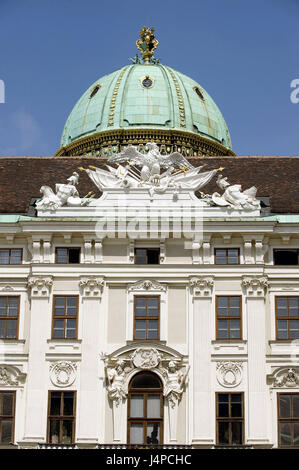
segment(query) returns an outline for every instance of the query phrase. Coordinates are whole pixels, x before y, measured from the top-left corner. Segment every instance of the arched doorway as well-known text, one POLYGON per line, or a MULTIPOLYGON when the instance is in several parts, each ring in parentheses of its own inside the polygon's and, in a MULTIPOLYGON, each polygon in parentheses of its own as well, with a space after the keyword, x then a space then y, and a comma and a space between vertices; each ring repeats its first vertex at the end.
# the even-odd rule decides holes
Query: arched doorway
POLYGON ((158 376, 150 371, 145 371, 137 374, 133 377, 129 385, 128 406, 128 444, 135 445, 158 445, 163 443, 163 386, 158 376))

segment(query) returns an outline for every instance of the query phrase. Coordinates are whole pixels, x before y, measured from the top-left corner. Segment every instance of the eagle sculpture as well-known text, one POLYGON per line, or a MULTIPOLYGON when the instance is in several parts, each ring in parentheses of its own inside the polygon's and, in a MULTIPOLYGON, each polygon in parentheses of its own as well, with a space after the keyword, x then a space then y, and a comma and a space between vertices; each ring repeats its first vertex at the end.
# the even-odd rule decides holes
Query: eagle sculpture
POLYGON ((157 144, 150 142, 147 145, 149 149, 148 154, 143 154, 137 150, 134 146, 130 145, 123 150, 118 154, 108 158, 109 163, 119 163, 128 162, 129 164, 142 167, 140 176, 142 181, 148 181, 157 175, 160 175, 160 169, 173 169, 176 167, 182 169, 190 169, 194 167, 179 153, 175 152, 171 153, 170 155, 164 156, 160 154, 157 144))

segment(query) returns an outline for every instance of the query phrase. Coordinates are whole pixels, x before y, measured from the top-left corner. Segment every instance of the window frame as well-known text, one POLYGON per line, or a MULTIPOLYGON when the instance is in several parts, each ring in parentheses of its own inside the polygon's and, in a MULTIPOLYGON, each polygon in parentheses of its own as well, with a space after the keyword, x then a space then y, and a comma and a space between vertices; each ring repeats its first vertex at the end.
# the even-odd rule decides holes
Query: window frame
POLYGON ((225 247, 215 247, 214 250, 214 264, 217 266, 235 266, 240 265, 240 248, 238 247, 229 247, 231 248, 225 247), (228 261, 228 250, 237 250, 238 254, 238 261, 237 263, 229 264, 228 261), (226 252, 226 263, 216 263, 216 251, 218 250, 225 250, 226 252))
MULTIPOLYGON (((281 448, 292 448, 297 449, 299 448, 299 444, 297 445, 281 445, 280 428, 281 422, 287 422, 292 424, 297 423, 299 424, 299 417, 297 418, 281 418, 280 415, 280 396, 283 395, 290 395, 291 397, 295 395, 299 397, 299 393, 282 392, 278 392, 277 395, 277 417, 278 447, 281 448)), ((294 442, 294 429, 292 425, 292 439, 294 442)), ((291 405, 292 414, 293 413, 293 409, 291 405)))
MULTIPOLYGON (((159 295, 145 295, 139 294, 141 295, 134 295, 133 314, 133 340, 136 341, 160 341, 160 320, 161 300, 161 296, 159 295), (158 298, 158 315, 154 317, 152 316, 148 316, 146 315, 142 317, 140 316, 136 317, 136 299, 139 298, 158 298), (145 320, 146 324, 146 337, 148 332, 148 328, 147 324, 149 320, 157 320, 157 337, 156 339, 150 338, 140 339, 136 338, 136 320, 145 320)), ((148 310, 148 302, 146 305, 146 314, 148 310)))
POLYGON ((53 295, 52 308, 52 317, 51 338, 53 340, 71 340, 77 340, 78 338, 78 328, 79 306, 79 295, 74 294, 60 294, 56 295, 57 294, 53 295), (55 313, 55 298, 57 297, 64 297, 67 299, 67 297, 76 297, 77 301, 76 308, 76 316, 71 316, 66 315, 66 305, 67 301, 66 299, 65 302, 65 311, 63 317, 62 315, 56 316, 55 313), (66 320, 69 319, 73 319, 75 318, 76 320, 76 336, 72 338, 69 338, 65 337, 66 327, 66 320), (58 338, 54 336, 54 327, 55 319, 59 319, 64 320, 64 337, 62 338, 58 338))
POLYGON ((289 314, 289 299, 292 298, 298 298, 298 302, 299 300, 299 296, 291 295, 275 295, 275 335, 276 341, 292 341, 299 338, 290 338, 290 329, 289 324, 290 320, 298 320, 299 322, 299 315, 296 317, 290 317, 289 314), (277 304, 278 298, 287 298, 288 315, 287 315, 283 317, 278 317, 277 312, 277 304), (286 320, 288 323, 288 338, 278 338, 278 320, 286 320))
MULTIPOLYGON (((242 316, 243 318, 242 309, 242 295, 237 294, 231 295, 226 295, 221 294, 214 296, 216 297, 215 301, 216 319, 216 340, 221 341, 239 341, 243 339, 243 321, 242 316), (226 297, 230 299, 232 297, 238 297, 240 300, 240 312, 239 316, 231 316, 229 315, 221 317, 218 317, 218 298, 221 297, 226 297), (230 325, 230 320, 233 319, 240 319, 240 336, 237 338, 219 338, 218 333, 218 319, 227 319, 229 323, 227 324, 230 325)), ((230 335, 230 328, 228 328, 228 332, 230 335)), ((230 306, 230 302, 228 305, 230 306)))
POLYGON ((145 266, 146 265, 154 266, 156 265, 160 265, 160 261, 161 249, 158 247, 149 247, 151 248, 143 247, 138 247, 138 246, 134 248, 134 264, 137 265, 145 266), (146 250, 146 256, 147 262, 145 263, 136 263, 136 251, 139 250, 146 250), (158 263, 148 263, 148 251, 158 251, 158 263))
POLYGON ((69 264, 76 265, 81 264, 81 247, 76 246, 72 247, 68 246, 68 247, 57 246, 56 248, 55 246, 55 264, 69 264), (57 250, 60 250, 58 249, 63 249, 67 250, 67 257, 68 261, 65 263, 61 263, 57 261, 57 250), (77 263, 70 263, 69 260, 69 250, 71 250, 72 249, 79 250, 79 262, 77 263))
POLYGON ((0 313, 0 320, 4 320, 5 322, 5 331, 7 331, 7 325, 6 327, 7 320, 17 320, 16 332, 16 336, 12 338, 13 337, 8 338, 6 337, 0 338, 0 340, 10 341, 14 341, 19 339, 19 330, 20 310, 20 295, 0 295, 0 299, 1 298, 3 297, 7 299, 6 302, 6 316, 2 316, 0 313), (8 298, 13 298, 11 297, 19 299, 18 300, 18 312, 16 317, 14 316, 9 316, 7 315, 8 307, 8 298))
POLYGON ((128 445, 145 447, 144 446, 154 447, 156 445, 163 445, 164 441, 164 406, 163 385, 159 376, 151 371, 141 371, 134 375, 131 380, 129 386, 128 392, 127 419, 127 443, 128 445), (150 373, 156 377, 160 384, 160 388, 132 388, 132 383, 137 375, 141 375, 145 372, 150 373), (147 418, 147 403, 148 395, 160 395, 160 418, 147 418), (156 422, 160 423, 160 440, 159 444, 146 444, 146 437, 147 423, 153 423, 156 422), (131 417, 131 395, 143 395, 143 417, 131 417), (132 423, 139 423, 143 424, 143 444, 131 444, 130 439, 131 441, 130 424, 132 423))
POLYGON ((0 414, 0 446, 4 446, 14 442, 15 440, 15 429, 16 409, 16 391, 8 390, 0 390, 0 394, 9 393, 13 395, 13 414, 12 416, 0 414), (2 420, 4 419, 12 419, 12 431, 11 442, 7 443, 1 441, 2 437, 2 420))
POLYGON ((70 444, 74 444, 76 436, 75 432, 76 430, 76 419, 77 397, 77 391, 71 390, 48 390, 48 397, 47 420, 47 443, 52 444, 50 441, 50 423, 51 419, 55 420, 59 420, 59 441, 56 445, 64 445, 66 444, 61 442, 62 432, 62 424, 64 420, 73 420, 72 425, 72 440, 70 444), (50 415, 51 407, 51 393, 61 393, 62 397, 60 404, 60 414, 64 406, 64 402, 63 398, 65 393, 73 393, 74 395, 73 408, 73 412, 72 416, 68 415, 50 415))
POLYGON ((0 253, 3 250, 9 251, 9 263, 0 263, 0 266, 9 266, 7 265, 17 266, 21 265, 23 262, 23 248, 16 247, 14 248, 2 248, 4 247, 0 248, 0 253), (20 263, 11 263, 11 251, 13 250, 20 250, 21 252, 20 263))
POLYGON ((217 391, 216 394, 216 445, 223 446, 243 446, 245 442, 245 422, 244 409, 245 411, 244 402, 244 392, 242 391, 229 392, 223 391, 217 391), (231 395, 241 395, 241 399, 242 403, 241 402, 242 417, 218 417, 218 396, 224 394, 229 395, 229 414, 231 414, 231 395), (241 426, 242 434, 242 444, 233 444, 231 441, 232 435, 231 422, 239 422, 242 421, 242 428, 241 426), (219 422, 229 422, 229 443, 225 444, 219 443, 219 422))

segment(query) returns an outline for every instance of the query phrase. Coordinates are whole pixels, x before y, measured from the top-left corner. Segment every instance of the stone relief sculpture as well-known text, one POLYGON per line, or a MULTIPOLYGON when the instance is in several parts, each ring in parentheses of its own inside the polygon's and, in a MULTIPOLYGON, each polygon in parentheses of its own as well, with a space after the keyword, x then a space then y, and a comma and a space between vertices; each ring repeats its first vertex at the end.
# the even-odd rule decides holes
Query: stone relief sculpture
POLYGON ((219 174, 216 183, 220 189, 224 190, 224 193, 221 195, 216 192, 212 194, 211 199, 214 204, 220 206, 229 206, 237 209, 252 210, 260 208, 260 202, 255 198, 257 191, 256 187, 254 186, 244 191, 241 190, 241 185, 237 184, 236 185, 232 185, 227 181, 227 177, 223 177, 222 174, 219 174))
POLYGON ((76 378, 76 371, 77 367, 76 363, 72 362, 64 361, 60 361, 50 365, 50 379, 53 384, 59 387, 66 387, 72 385, 76 378))
POLYGON ((114 368, 110 367, 106 368, 108 383, 107 389, 109 398, 116 403, 116 406, 119 406, 122 400, 126 398, 126 393, 124 387, 124 382, 126 374, 125 373, 125 362, 121 360, 118 360, 114 368))
POLYGON ((146 188, 152 193, 163 193, 168 189, 179 190, 180 188, 192 191, 197 191, 208 183, 217 172, 218 169, 200 173, 203 166, 193 167, 179 152, 174 152, 169 155, 161 155, 157 145, 151 141, 147 145, 149 149, 148 153, 143 154, 131 145, 127 147, 119 154, 109 157, 108 162, 119 165, 117 169, 107 164, 108 171, 92 166, 85 170, 90 178, 101 191, 107 188, 120 187, 127 189, 142 188, 146 188), (162 169, 166 170, 161 174, 162 169), (120 164, 128 163, 124 166, 120 164))
POLYGON ((274 384, 275 387, 286 387, 290 388, 299 386, 299 376, 293 368, 289 368, 286 373, 282 376, 280 377, 276 377, 274 384))
POLYGON ((181 398, 186 380, 189 372, 190 365, 185 373, 181 370, 177 370, 177 366, 174 361, 170 361, 167 369, 161 370, 166 380, 166 384, 164 392, 165 397, 167 398, 171 406, 174 407, 178 403, 181 398))
MULTIPOLYGON (((179 152, 174 152, 169 155, 162 155, 156 143, 147 142, 148 153, 141 153, 132 145, 127 146, 119 154, 109 156, 105 169, 89 165, 88 169, 79 166, 80 171, 85 171, 91 180, 103 194, 99 199, 93 202, 91 200, 95 195, 91 192, 81 199, 76 187, 78 183, 79 175, 75 172, 67 180, 67 184, 56 184, 55 189, 56 193, 48 186, 42 186, 40 190, 43 195, 42 199, 35 205, 39 211, 55 211, 61 207, 100 206, 109 193, 111 199, 113 191, 122 189, 125 193, 134 193, 137 200, 144 189, 148 194, 152 203, 155 193, 157 199, 163 199, 163 194, 167 195, 165 201, 170 202, 169 192, 173 201, 177 202, 180 193, 189 193, 189 200, 196 200, 195 192, 200 190, 209 183, 216 174, 225 168, 220 168, 202 172, 204 165, 195 167, 179 152)), ((217 206, 247 211, 255 211, 260 209, 260 203, 256 198, 256 188, 253 186, 243 192, 239 184, 232 185, 220 173, 216 182, 219 188, 224 191, 222 195, 215 191, 212 195, 201 193, 201 203, 203 207, 210 207, 217 206)))
MULTIPOLYGON (((56 195, 53 191, 50 186, 42 186, 40 191, 43 195, 42 199, 36 205, 37 209, 52 210, 54 211, 58 208, 64 206, 75 207, 84 206, 89 204, 89 200, 85 198, 80 198, 79 194, 76 187, 78 183, 79 177, 78 173, 74 172, 71 177, 67 178, 68 184, 55 184, 56 195)), ((86 197, 93 195, 90 192, 86 197)))

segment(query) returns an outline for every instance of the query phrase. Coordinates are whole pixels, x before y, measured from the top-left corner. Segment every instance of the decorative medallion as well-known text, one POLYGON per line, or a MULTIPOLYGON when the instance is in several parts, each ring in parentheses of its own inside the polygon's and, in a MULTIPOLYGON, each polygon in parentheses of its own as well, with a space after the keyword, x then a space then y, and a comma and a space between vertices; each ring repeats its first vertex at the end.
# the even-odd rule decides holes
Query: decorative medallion
POLYGON ((50 379, 53 384, 58 387, 67 387, 73 384, 76 378, 76 373, 77 365, 73 362, 61 361, 50 365, 50 379))
POLYGON ((153 87, 155 79, 153 77, 147 76, 143 76, 145 77, 140 78, 140 82, 142 86, 143 87, 148 89, 153 87))
POLYGON ((132 357, 132 361, 135 367, 143 369, 151 369, 157 367, 161 359, 161 357, 157 350, 153 348, 137 348, 139 349, 135 350, 131 357, 132 357))
POLYGON ((223 362, 218 362, 216 367, 217 371, 216 376, 219 384, 225 387, 234 387, 238 386, 241 382, 242 378, 242 366, 243 368, 242 362, 225 362, 221 361, 223 362))

